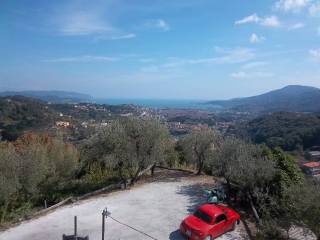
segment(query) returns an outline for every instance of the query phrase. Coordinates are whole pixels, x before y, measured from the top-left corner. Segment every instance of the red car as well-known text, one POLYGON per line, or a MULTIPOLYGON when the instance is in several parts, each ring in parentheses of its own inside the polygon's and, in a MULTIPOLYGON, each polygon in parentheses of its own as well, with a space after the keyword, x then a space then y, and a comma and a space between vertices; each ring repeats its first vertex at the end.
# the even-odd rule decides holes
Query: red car
POLYGON ((227 232, 235 229, 236 225, 240 223, 240 215, 233 210, 222 205, 206 204, 200 207, 195 213, 189 216, 183 220, 180 226, 180 232, 184 235, 191 240, 212 240, 217 237, 227 232))

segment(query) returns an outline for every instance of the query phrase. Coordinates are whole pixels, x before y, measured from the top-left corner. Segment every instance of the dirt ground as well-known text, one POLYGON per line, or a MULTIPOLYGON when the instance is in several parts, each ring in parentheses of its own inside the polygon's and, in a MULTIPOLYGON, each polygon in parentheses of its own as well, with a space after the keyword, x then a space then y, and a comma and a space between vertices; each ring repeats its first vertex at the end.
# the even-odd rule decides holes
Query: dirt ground
MULTIPOLYGON (((78 236, 89 236, 91 240, 96 240, 101 239, 101 214, 103 209, 107 208, 113 218, 119 221, 119 223, 108 217, 106 221, 106 227, 105 240, 125 240, 129 239, 136 240, 158 239, 183 240, 178 230, 180 224, 183 218, 194 211, 198 206, 205 202, 202 190, 207 187, 212 187, 214 183, 213 179, 205 176, 185 176, 185 173, 163 174, 157 171, 156 178, 142 183, 128 190, 116 192, 82 201, 66 206, 46 215, 33 220, 26 221, 17 226, 0 233, 0 240, 58 240, 62 239, 62 234, 73 234, 73 217, 78 216, 78 236), (126 226, 126 224, 149 235, 149 237, 126 226)), ((236 230, 222 236, 217 240, 224 240, 249 239, 241 222, 236 230)))

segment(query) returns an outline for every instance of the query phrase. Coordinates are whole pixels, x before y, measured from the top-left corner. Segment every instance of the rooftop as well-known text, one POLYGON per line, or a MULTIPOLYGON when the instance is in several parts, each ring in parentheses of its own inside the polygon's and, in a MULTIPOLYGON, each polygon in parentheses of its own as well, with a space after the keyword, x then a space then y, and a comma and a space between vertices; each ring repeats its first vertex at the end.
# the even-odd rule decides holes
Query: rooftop
POLYGON ((310 162, 303 164, 303 166, 310 168, 320 167, 320 162, 310 162))
POLYGON ((312 156, 320 156, 320 151, 311 151, 308 153, 312 156))
POLYGON ((211 204, 205 204, 203 205, 198 209, 210 215, 211 216, 215 217, 219 215, 224 213, 222 209, 215 205, 211 204))

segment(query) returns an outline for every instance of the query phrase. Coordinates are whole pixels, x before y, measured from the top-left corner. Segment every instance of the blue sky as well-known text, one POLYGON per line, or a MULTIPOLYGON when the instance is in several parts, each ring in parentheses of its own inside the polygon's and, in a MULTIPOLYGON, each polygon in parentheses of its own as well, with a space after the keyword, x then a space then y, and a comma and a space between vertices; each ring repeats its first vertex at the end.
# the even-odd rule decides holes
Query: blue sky
POLYGON ((0 4, 0 90, 63 90, 87 93, 96 97, 111 98, 207 99, 222 99, 253 95, 292 84, 298 84, 320 87, 320 0, 145 0, 54 0, 2 0, 0 4))

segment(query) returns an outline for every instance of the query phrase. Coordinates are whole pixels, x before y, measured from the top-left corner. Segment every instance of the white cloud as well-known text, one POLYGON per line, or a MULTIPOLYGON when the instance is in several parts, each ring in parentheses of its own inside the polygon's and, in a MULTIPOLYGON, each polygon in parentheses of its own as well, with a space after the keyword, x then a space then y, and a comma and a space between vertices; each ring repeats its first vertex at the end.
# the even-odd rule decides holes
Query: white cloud
POLYGON ((313 49, 309 50, 309 53, 311 57, 317 60, 320 60, 320 48, 318 49, 313 49))
POLYGON ((239 25, 253 23, 268 27, 279 27, 281 24, 277 16, 259 17, 255 12, 255 14, 248 16, 242 19, 235 22, 235 25, 239 25))
POLYGON ((116 32, 110 35, 100 36, 99 36, 94 39, 96 40, 116 40, 131 39, 136 37, 136 34, 130 33, 116 33, 116 32))
POLYGON ((69 12, 57 17, 55 21, 56 21, 58 25, 58 29, 61 34, 71 36, 83 35, 100 34, 114 31, 114 28, 108 22, 104 21, 100 15, 96 12, 77 11, 70 13, 69 12))
POLYGON ((246 78, 247 77, 247 73, 245 72, 241 72, 243 71, 239 72, 233 73, 230 75, 232 78, 238 78, 239 79, 246 78))
POLYGON ((319 1, 315 3, 310 6, 309 10, 309 14, 313 17, 320 17, 320 1, 319 1))
POLYGON ((265 39, 265 37, 261 36, 256 35, 258 34, 253 33, 252 35, 251 33, 250 40, 249 38, 250 43, 254 44, 263 42, 265 39))
POLYGON ((170 30, 171 29, 170 26, 165 20, 161 19, 152 19, 154 20, 149 20, 144 24, 144 28, 153 29, 157 29, 165 32, 170 30))
POLYGON ((114 26, 111 22, 108 17, 111 13, 107 14, 108 7, 106 6, 107 0, 102 6, 98 6, 95 4, 88 5, 82 2, 70 1, 60 8, 53 11, 53 15, 50 22, 59 34, 65 36, 93 36, 95 40, 103 39, 107 40, 111 40, 128 39, 136 37, 135 33, 129 33, 114 26))
POLYGON ((288 30, 295 30, 300 29, 305 27, 305 24, 300 22, 298 23, 296 23, 288 27, 288 30))
POLYGON ((164 31, 169 31, 170 29, 170 27, 168 23, 162 19, 158 19, 156 23, 156 26, 164 31))
POLYGON ((275 9, 278 10, 286 12, 299 12, 303 9, 307 7, 311 1, 312 0, 280 0, 276 2, 274 6, 275 9))
POLYGON ((276 16, 269 16, 271 17, 267 17, 261 20, 260 24, 263 26, 272 27, 279 27, 281 25, 279 19, 278 21, 278 17, 276 16))
POLYGON ((58 63, 62 62, 66 63, 67 62, 113 62, 119 60, 119 58, 117 58, 106 56, 99 56, 87 55, 83 55, 85 56, 69 57, 64 57, 52 59, 45 60, 45 62, 54 62, 58 63))
POLYGON ((130 33, 127 34, 115 36, 110 37, 110 39, 114 40, 123 39, 128 39, 135 38, 136 36, 136 34, 130 33))
POLYGON ((233 78, 238 79, 249 79, 258 78, 256 79, 263 78, 269 78, 274 76, 274 74, 269 72, 248 72, 241 71, 233 73, 232 73, 229 75, 233 78))
POLYGON ((242 19, 235 22, 236 25, 238 25, 250 23, 259 23, 261 20, 255 12, 254 14, 246 17, 242 19))
POLYGON ((255 53, 253 49, 247 48, 235 48, 233 49, 220 49, 219 53, 222 53, 223 55, 219 57, 214 58, 216 63, 230 63, 228 64, 237 63, 246 62, 254 58, 255 57, 255 53))
POLYGON ((152 58, 142 58, 138 60, 143 63, 148 63, 153 62, 156 60, 152 58))
POLYGON ((142 72, 148 73, 159 72, 160 70, 158 66, 153 65, 151 66, 142 67, 140 70, 142 72))
POLYGON ((144 67, 141 70, 145 72, 150 72, 161 71, 165 69, 169 69, 187 66, 193 65, 210 64, 231 64, 244 63, 249 61, 255 58, 255 54, 254 50, 247 48, 239 48, 231 49, 215 48, 216 52, 221 55, 220 56, 208 58, 192 58, 188 59, 180 58, 168 58, 166 62, 162 64, 156 65, 152 65, 144 67))
POLYGON ((242 66, 241 68, 246 70, 251 69, 264 67, 265 66, 269 64, 266 62, 260 61, 256 61, 254 62, 250 62, 242 66))

